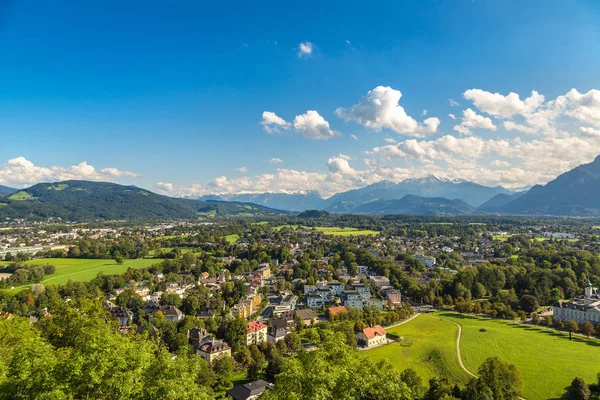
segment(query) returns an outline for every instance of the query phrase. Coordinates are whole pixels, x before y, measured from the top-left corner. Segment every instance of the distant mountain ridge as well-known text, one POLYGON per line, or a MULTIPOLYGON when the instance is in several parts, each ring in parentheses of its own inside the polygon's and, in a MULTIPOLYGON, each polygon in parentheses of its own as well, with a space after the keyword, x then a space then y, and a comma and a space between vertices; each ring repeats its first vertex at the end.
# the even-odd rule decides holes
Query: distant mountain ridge
POLYGON ((258 193, 210 195, 203 196, 198 199, 203 201, 210 200, 215 200, 241 202, 246 202, 261 205, 272 208, 291 211, 303 211, 320 207, 323 200, 318 191, 302 191, 295 193, 258 193))
POLYGON ((407 214, 430 215, 457 215, 470 213, 474 211, 474 208, 461 200, 451 200, 444 198, 428 198, 412 195, 406 195, 400 199, 386 200, 378 200, 362 204, 352 209, 354 213, 383 214, 407 214))
POLYGON ((199 198, 199 200, 213 200, 249 202, 273 208, 292 211, 303 211, 311 209, 316 209, 339 213, 358 212, 367 208, 360 206, 374 201, 399 200, 408 195, 412 195, 424 198, 446 198, 450 200, 460 200, 473 207, 479 206, 498 194, 511 195, 510 191, 502 187, 489 187, 462 180, 452 180, 431 175, 421 178, 414 178, 406 179, 400 182, 384 181, 377 182, 362 188, 341 192, 325 199, 316 191, 306 191, 288 194, 284 193, 223 194, 219 195, 207 195, 199 198))
POLYGON ((6 186, 0 185, 0 197, 3 196, 9 195, 17 191, 17 189, 11 188, 6 186))
POLYGON ((280 214, 284 212, 258 205, 245 203, 214 201, 203 201, 168 197, 133 186, 125 186, 113 183, 82 181, 66 181, 51 183, 40 183, 26 189, 20 190, 0 199, 0 218, 38 218, 59 217, 66 220, 121 219, 183 218, 188 219, 203 216, 248 215, 269 215, 280 214))
POLYGON ((528 192, 498 208, 496 212, 508 214, 549 215, 576 216, 600 216, 600 155, 593 162, 581 165, 560 175, 546 184, 533 186, 528 192))
POLYGON ((323 208, 329 211, 333 211, 342 209, 351 210, 361 204, 376 200, 389 200, 400 199, 407 195, 429 198, 444 198, 452 200, 461 200, 471 206, 476 207, 498 194, 510 194, 510 191, 500 186, 494 187, 485 186, 468 181, 455 181, 438 177, 433 174, 425 177, 406 179, 397 183, 386 181, 379 182, 360 189, 339 193, 325 200, 323 208))

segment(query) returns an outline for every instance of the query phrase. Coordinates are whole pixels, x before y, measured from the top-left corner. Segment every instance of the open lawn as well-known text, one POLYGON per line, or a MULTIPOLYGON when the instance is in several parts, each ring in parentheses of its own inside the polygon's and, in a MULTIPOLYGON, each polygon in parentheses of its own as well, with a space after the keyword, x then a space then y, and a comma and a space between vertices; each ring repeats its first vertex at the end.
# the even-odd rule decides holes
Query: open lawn
MULTIPOLYGON (((28 261, 27 264, 50 264, 56 267, 56 273, 44 277, 43 284, 66 284, 68 280, 83 281, 89 281, 96 277, 100 271, 106 274, 121 274, 127 271, 128 268, 137 268, 148 267, 155 263, 160 262, 160 260, 146 259, 125 260, 122 265, 117 264, 114 260, 108 259, 84 259, 62 258, 49 258, 45 259, 39 259, 28 261)), ((7 262, 0 262, 0 265, 7 265, 7 262)))
POLYGON ((453 323, 441 320, 435 316, 423 314, 404 324, 388 330, 388 333, 399 337, 397 342, 366 351, 364 352, 376 361, 386 359, 400 371, 411 367, 423 379, 423 383, 427 384, 428 380, 437 376, 445 377, 454 382, 465 384, 469 377, 459 364, 456 347, 456 341, 458 333, 458 327, 453 323))
POLYGON ((596 375, 600 370, 600 342, 579 337, 569 341, 567 333, 561 333, 544 328, 498 320, 488 319, 451 313, 436 313, 435 315, 458 323, 462 326, 461 355, 466 368, 475 373, 483 362, 489 357, 496 356, 516 365, 524 380, 524 396, 527 400, 540 399, 558 399, 565 393, 565 389, 575 377, 580 377, 591 383, 596 382, 596 375), (479 332, 483 328, 488 332, 479 332))
POLYGON ((234 243, 241 237, 237 234, 233 234, 225 236, 225 239, 230 243, 234 243))
POLYGON ((493 236, 492 239, 496 241, 506 241, 513 235, 496 235, 498 236, 493 236))

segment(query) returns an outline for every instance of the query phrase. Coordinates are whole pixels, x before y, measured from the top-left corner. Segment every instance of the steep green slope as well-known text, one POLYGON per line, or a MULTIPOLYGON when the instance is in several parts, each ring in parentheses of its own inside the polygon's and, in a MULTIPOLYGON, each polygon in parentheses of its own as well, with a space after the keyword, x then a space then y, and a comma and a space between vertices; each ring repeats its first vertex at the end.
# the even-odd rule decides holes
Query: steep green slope
POLYGON ((195 218, 199 216, 247 215, 277 214, 279 211, 248 203, 231 203, 215 201, 202 201, 173 198, 161 195, 133 186, 125 186, 112 183, 81 181, 67 181, 54 183, 42 183, 14 193, 0 200, 0 218, 39 218, 58 217, 68 220, 177 218, 195 218))

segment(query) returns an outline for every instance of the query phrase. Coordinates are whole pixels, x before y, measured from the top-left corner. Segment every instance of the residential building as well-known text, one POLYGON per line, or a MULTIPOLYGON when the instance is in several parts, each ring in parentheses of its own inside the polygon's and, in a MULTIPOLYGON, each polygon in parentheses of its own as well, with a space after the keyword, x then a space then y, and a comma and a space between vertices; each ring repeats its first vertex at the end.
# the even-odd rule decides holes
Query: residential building
POLYGON ((223 357, 231 357, 231 348, 226 342, 216 341, 217 340, 200 345, 202 346, 196 351, 198 355, 205 360, 210 364, 219 359, 223 357))
POLYGON ((414 258, 420 261, 425 267, 430 268, 432 268, 435 264, 436 266, 436 261, 435 257, 428 256, 424 255, 415 255, 414 258))
POLYGON ((314 311, 309 309, 305 309, 307 310, 296 310, 295 313, 296 317, 302 321, 302 322, 305 326, 309 326, 315 323, 317 319, 316 315, 314 311))
POLYGON ((258 380, 253 382, 247 383, 243 385, 239 385, 227 391, 228 398, 235 400, 254 400, 258 398, 264 391, 273 387, 273 385, 263 380, 258 380))
POLYGON ((344 286, 345 285, 340 282, 334 281, 332 281, 327 283, 332 295, 335 296, 339 297, 344 290, 344 286))
POLYGON ((371 277, 370 275, 370 283, 373 288, 379 288, 390 285, 390 279, 385 276, 376 276, 372 275, 371 277))
POLYGON ((201 346, 203 344, 214 341, 214 337, 210 333, 204 329, 195 327, 187 331, 187 335, 188 341, 195 349, 199 349, 201 346))
POLYGON ((386 300, 390 301, 395 305, 401 304, 401 294, 400 290, 394 289, 388 289, 385 293, 386 300))
POLYGON ((308 307, 311 308, 318 308, 322 307, 325 303, 324 299, 321 295, 317 294, 308 294, 306 297, 306 302, 308 307))
POLYGON ((365 301, 370 299, 371 297, 370 289, 369 287, 362 283, 354 283, 350 285, 351 289, 357 291, 361 294, 361 296, 365 301))
POLYGON ((387 337, 387 333, 384 328, 377 324, 376 326, 364 329, 356 335, 357 340, 358 344, 364 347, 371 347, 379 345, 388 343, 387 337))
POLYGON ((160 312, 162 313, 166 321, 175 322, 179 321, 184 318, 184 314, 175 306, 168 305, 170 306, 161 306, 155 310, 150 318, 151 319, 156 316, 157 313, 160 312))
POLYGON ((248 324, 247 343, 248 347, 252 344, 259 344, 267 341, 267 326, 262 323, 258 321, 253 321, 248 324))
POLYGON ((363 302, 363 297, 361 293, 356 290, 350 290, 342 292, 342 298, 344 306, 348 307, 363 308, 364 303, 363 302))
POLYGON ((335 307, 330 307, 327 311, 330 321, 332 321, 336 317, 342 314, 347 313, 347 310, 345 306, 339 306, 335 307))

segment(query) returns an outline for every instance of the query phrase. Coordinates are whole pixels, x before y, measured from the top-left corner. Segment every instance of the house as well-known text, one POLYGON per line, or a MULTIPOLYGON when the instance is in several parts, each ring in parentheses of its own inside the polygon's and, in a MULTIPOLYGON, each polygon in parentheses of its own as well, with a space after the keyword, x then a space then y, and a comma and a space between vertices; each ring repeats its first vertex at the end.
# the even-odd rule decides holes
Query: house
POLYGON ((358 266, 358 273, 360 274, 367 275, 368 273, 368 267, 366 266, 358 266))
POLYGON ((422 262, 425 267, 430 268, 431 268, 436 264, 436 260, 434 257, 423 255, 415 255, 414 258, 422 262))
POLYGON ((132 320, 134 315, 133 312, 128 309, 124 307, 118 307, 118 308, 111 310, 111 314, 119 320, 120 326, 129 326, 129 322, 132 320))
POLYGON ((195 349, 199 349, 201 345, 208 342, 213 342, 214 338, 209 332, 204 329, 195 327, 187 331, 187 335, 188 341, 195 349))
POLYGON ((201 319, 205 319, 212 318, 216 315, 215 314, 212 310, 203 310, 198 313, 197 317, 201 319))
POLYGON ((370 279, 370 283, 373 288, 379 288, 390 285, 390 279, 385 276, 371 276, 370 279))
POLYGON ((385 294, 386 300, 390 301, 395 305, 401 304, 401 294, 400 290, 394 289, 390 289, 385 292, 385 294))
POLYGON ((331 322, 334 318, 343 314, 347 314, 347 310, 345 306, 338 306, 336 307, 330 307, 327 311, 330 320, 331 322))
POLYGON ((317 319, 316 315, 314 311, 309 309, 305 309, 307 310, 297 310, 296 309, 295 314, 298 319, 302 321, 302 322, 305 326, 309 326, 315 323, 317 319))
POLYGON ((270 320, 270 326, 275 329, 279 328, 288 329, 295 329, 296 323, 294 320, 294 316, 293 311, 285 311, 287 312, 280 313, 278 317, 272 318, 270 320))
POLYGON ((205 360, 210 364, 219 359, 223 357, 231 357, 231 347, 225 342, 213 340, 213 341, 201 345, 197 352, 198 355, 205 360))
POLYGON ((363 329, 363 330, 356 335, 357 340, 358 344, 364 347, 371 347, 379 345, 388 343, 387 337, 387 333, 384 328, 377 324, 376 326, 363 329))
POLYGON ((227 391, 228 398, 235 400, 253 400, 258 398, 264 391, 273 387, 273 385, 263 380, 258 380, 243 385, 239 385, 227 391))
POLYGON ((254 272, 262 279, 267 279, 271 277, 271 271, 269 265, 270 264, 261 264, 257 270, 254 272))
POLYGON ((282 340, 290 333, 287 329, 283 328, 271 328, 268 333, 267 336, 267 343, 272 343, 274 344, 281 340, 282 340))
POLYGON ((151 316, 150 315, 150 320, 155 317, 158 312, 161 312, 164 316, 165 320, 172 322, 177 322, 184 318, 184 314, 175 306, 170 305, 168 306, 160 306, 159 308, 155 309, 151 316))
POLYGON ((267 326, 262 323, 258 321, 253 321, 248 324, 247 343, 248 347, 252 344, 259 344, 267 341, 267 326))

